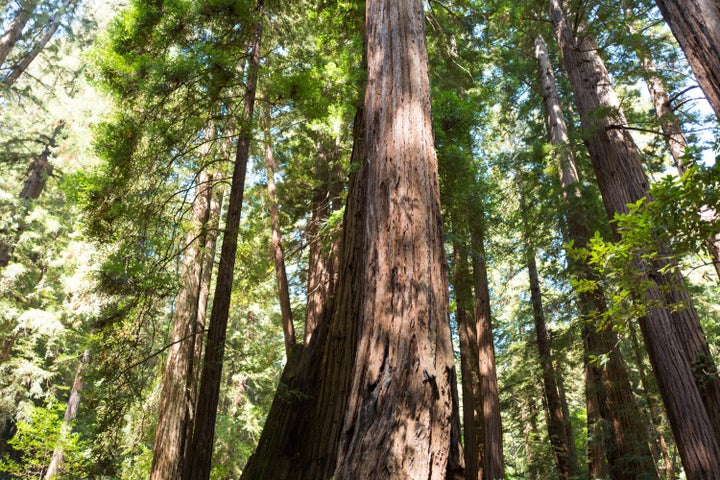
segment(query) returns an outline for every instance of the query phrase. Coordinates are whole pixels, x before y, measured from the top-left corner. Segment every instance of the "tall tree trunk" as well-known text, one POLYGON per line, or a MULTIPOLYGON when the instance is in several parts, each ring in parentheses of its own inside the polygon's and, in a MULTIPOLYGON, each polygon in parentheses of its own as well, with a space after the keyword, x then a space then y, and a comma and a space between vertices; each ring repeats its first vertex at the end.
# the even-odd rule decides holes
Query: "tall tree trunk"
POLYGON ((483 422, 481 417, 477 415, 477 411, 482 411, 482 400, 480 394, 480 378, 478 362, 477 337, 471 322, 473 317, 471 313, 472 301, 472 292, 470 282, 467 255, 464 248, 458 242, 454 242, 453 251, 454 274, 452 279, 456 302, 456 320, 460 344, 463 402, 463 423, 465 474, 465 480, 482 480, 483 453, 479 447, 481 442, 483 422))
POLYGON ((82 371, 89 362, 90 358, 89 352, 86 350, 82 355, 81 360, 76 370, 75 376, 66 408, 58 442, 53 452, 52 458, 45 475, 45 480, 50 480, 57 477, 64 462, 64 443, 72 430, 72 423, 77 417, 80 400, 80 393, 84 387, 84 380, 82 376, 82 371))
POLYGON ((565 426, 567 420, 563 413, 557 386, 556 374, 553 367, 551 355, 550 340, 546 326, 542 302, 540 286, 534 252, 529 245, 526 245, 526 258, 530 283, 531 298, 536 332, 538 350, 540 358, 544 396, 546 401, 547 413, 548 433, 552 446, 555 461, 560 479, 569 479, 575 476, 578 472, 574 471, 572 467, 574 463, 571 458, 569 443, 566 433, 565 426))
POLYGON ((4 63, 11 50, 22 35, 22 31, 32 15, 39 2, 38 0, 20 0, 20 7, 13 17, 6 31, 0 37, 0 67, 4 63))
POLYGON ((572 452, 566 430, 566 425, 570 421, 564 416, 557 383, 557 377, 552 360, 550 338, 547 330, 534 248, 531 243, 529 229, 524 213, 526 209, 524 194, 519 174, 515 174, 518 191, 520 212, 523 219, 523 238, 525 250, 525 257, 528 273, 535 331, 543 385, 548 432, 559 477, 564 480, 572 478, 579 473, 574 468, 577 464, 577 458, 572 459, 572 452))
MULTIPOLYGON (((583 333, 585 350, 586 386, 586 398, 588 417, 588 437, 589 472, 593 478, 604 478, 607 474, 603 454, 608 458, 614 478, 631 480, 640 477, 653 478, 655 469, 637 405, 633 396, 625 364, 613 340, 612 324, 607 324, 598 330, 592 319, 607 311, 603 292, 599 289, 592 292, 582 292, 579 296, 579 309, 583 318, 583 333), (608 362, 602 367, 590 359, 607 356, 608 362), (604 423, 613 427, 610 435, 604 435, 604 423)), ((547 116, 547 122, 553 144, 559 149, 558 159, 561 184, 566 211, 568 237, 573 243, 575 248, 586 249, 589 242, 590 230, 579 187, 579 178, 558 96, 551 65, 544 40, 540 36, 536 40, 536 57, 539 63, 540 77, 547 116)), ((571 260, 570 264, 581 280, 598 281, 597 276, 586 263, 571 260)))
POLYGON ((486 254, 484 244, 484 233, 480 222, 474 221, 471 226, 472 260, 475 297, 475 315, 480 385, 480 397, 482 401, 482 407, 478 412, 483 424, 481 429, 482 435, 483 461, 481 465, 482 480, 494 480, 504 478, 504 466, 501 418, 493 336, 486 254))
POLYGON ((196 404, 198 354, 204 327, 208 288, 203 282, 208 281, 212 263, 208 264, 206 257, 215 252, 207 252, 208 240, 216 234, 208 230, 209 222, 213 222, 212 213, 214 192, 213 177, 203 170, 197 177, 192 211, 191 228, 187 234, 182 264, 180 288, 176 297, 173 318, 173 329, 163 381, 158 420, 153 449, 153 459, 150 476, 154 480, 161 480, 181 477, 188 440, 187 434, 192 432, 192 425, 196 404))
MULTIPOLYGON (((718 382, 710 378, 698 379, 704 391, 702 395, 693 375, 692 366, 699 361, 710 362, 712 358, 703 354, 707 346, 691 301, 683 289, 682 278, 674 272, 664 275, 657 270, 659 266, 651 265, 638 257, 635 262, 639 271, 647 272, 646 278, 650 283, 644 294, 648 304, 647 315, 640 320, 640 324, 687 474, 689 478, 720 478, 720 449, 716 440, 720 431, 720 403, 716 400, 715 389, 718 382), (672 308, 681 299, 686 308, 682 309, 672 308), (658 286, 666 288, 665 297, 658 286)), ((608 215, 611 219, 617 213, 628 213, 627 205, 647 196, 648 183, 643 171, 640 157, 630 135, 623 127, 626 123, 606 70, 593 41, 587 37, 576 39, 565 18, 565 14, 558 0, 550 0, 550 16, 553 21, 571 86, 574 92, 582 122, 588 136, 587 145, 608 215), (611 113, 598 116, 598 107, 611 113)))
POLYGON ((656 0, 656 3, 685 54, 694 73, 709 102, 720 121, 720 6, 715 0, 656 0))
POLYGON ((676 478, 675 471, 675 467, 671 458, 666 440, 661 427, 662 423, 661 418, 662 414, 662 410, 650 392, 650 383, 645 368, 641 348, 637 338, 636 327, 630 324, 628 328, 640 380, 640 386, 644 394, 653 430, 656 436, 663 460, 664 466, 665 476, 668 480, 672 480, 676 478))
POLYGON ((245 95, 243 114, 238 141, 231 184, 215 292, 210 318, 200 383, 196 419, 188 459, 183 469, 183 480, 207 480, 210 475, 213 445, 228 319, 240 222, 244 192, 244 186, 250 147, 258 72, 260 60, 260 46, 264 16, 264 0, 257 0, 256 20, 250 53, 248 76, 245 95))
MULTIPOLYGON (((671 103, 662 80, 657 73, 657 66, 652 58, 636 50, 637 54, 646 73, 645 80, 666 142, 679 174, 683 175, 688 169, 684 157, 688 144, 678 119, 674 113, 671 103)), ((720 233, 716 233, 705 242, 716 273, 720 279, 720 233)), ((632 21, 634 15, 632 9, 623 1, 627 28, 633 35, 636 31, 632 21)))
POLYGON ((440 213, 438 181, 430 112, 430 94, 422 1, 417 0, 367 0, 366 5, 366 34, 368 77, 365 99, 365 167, 368 171, 364 187, 365 237, 359 311, 359 337, 345 417, 341 433, 335 480, 363 478, 415 478, 442 479, 454 476, 459 458, 459 425, 453 354, 448 321, 447 282, 440 213))
POLYGON ((50 160, 50 148, 55 147, 57 138, 66 124, 62 121, 57 123, 49 140, 45 146, 42 153, 32 162, 28 170, 28 177, 18 197, 25 202, 20 206, 20 214, 21 218, 15 231, 0 231, 0 268, 5 267, 9 264, 14 249, 19 239, 26 227, 24 219, 29 209, 29 201, 37 200, 44 190, 48 179, 53 174, 53 166, 50 160))
POLYGON ((368 0, 366 4, 366 29, 368 69, 365 108, 357 125, 353 157, 361 166, 352 183, 346 208, 342 263, 330 323, 320 322, 287 387, 303 386, 310 396, 293 405, 276 398, 257 450, 243 474, 244 478, 352 479, 361 478, 456 478, 462 471, 456 386, 447 309, 447 283, 439 211, 437 173, 430 119, 430 103, 422 3, 417 0, 368 0))
POLYGON ((265 162, 267 181, 269 210, 272 234, 271 241, 278 288, 278 294, 281 311, 281 317, 286 353, 287 357, 289 357, 296 342, 286 271, 280 226, 279 212, 274 177, 276 167, 273 152, 270 143, 270 133, 269 128, 266 133, 265 144, 265 162))
POLYGON ((20 60, 12 69, 8 75, 3 79, 2 83, 8 87, 12 86, 52 38, 56 32, 60 24, 63 14, 70 9, 79 0, 65 0, 47 26, 44 34, 31 49, 20 60))
POLYGON ((575 437, 573 427, 571 421, 571 416, 568 403, 563 376, 563 373, 557 361, 555 361, 553 367, 556 374, 556 378, 560 403, 565 421, 565 432, 568 443, 570 461, 575 463, 571 464, 572 471, 578 472, 580 471, 579 462, 577 454, 577 450, 575 444, 575 437))
POLYGON ((332 299, 337 281, 341 239, 340 235, 332 236, 329 250, 324 242, 329 239, 321 234, 321 227, 329 219, 332 212, 342 208, 340 196, 343 189, 342 170, 339 165, 340 139, 336 139, 332 147, 328 147, 320 138, 317 142, 317 155, 314 170, 316 178, 320 179, 320 184, 313 192, 311 203, 311 216, 306 232, 309 248, 308 256, 307 299, 304 340, 304 345, 308 346, 314 331, 332 299))
POLYGON ((539 475, 538 467, 535 460, 535 456, 533 450, 533 437, 537 436, 536 413, 530 400, 522 399, 520 406, 521 419, 523 426, 523 432, 525 448, 525 454, 527 465, 527 480, 536 480, 539 475))
POLYGON ((321 226, 328 220, 330 213, 330 205, 328 183, 329 176, 328 169, 328 157, 322 146, 321 142, 318 142, 318 152, 315 167, 315 175, 323 180, 320 186, 314 190, 311 202, 311 215, 306 232, 308 240, 308 268, 306 292, 307 299, 304 334, 304 345, 308 346, 330 298, 329 291, 331 284, 330 258, 323 254, 323 239, 320 234, 321 226))
MULTIPOLYGON (((190 377, 191 387, 187 392, 188 404, 194 407, 187 410, 187 419, 185 423, 184 445, 183 462, 186 462, 190 455, 191 441, 197 413, 198 397, 203 341, 204 336, 210 296, 211 279, 215 263, 217 239, 224 192, 224 185, 218 183, 213 186, 213 194, 210 200, 210 210, 205 232, 205 243, 202 253, 202 275, 200 281, 200 286, 197 313, 197 321, 193 324, 195 328, 191 333, 195 339, 193 356, 194 360, 191 365, 190 377)), ((216 173, 209 181, 213 182, 219 177, 216 173)))

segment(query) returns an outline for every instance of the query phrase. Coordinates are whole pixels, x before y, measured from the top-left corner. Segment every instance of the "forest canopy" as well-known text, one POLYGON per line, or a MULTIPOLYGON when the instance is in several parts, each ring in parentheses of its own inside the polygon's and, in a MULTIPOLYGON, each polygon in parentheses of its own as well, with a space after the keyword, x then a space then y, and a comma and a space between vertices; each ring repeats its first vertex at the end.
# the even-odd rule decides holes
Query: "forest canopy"
POLYGON ((360 479, 720 479, 720 165, 720 10, 716 2, 667 0, 385 0, 308 2, 304 0, 2 0, 0 12, 0 479, 360 479))

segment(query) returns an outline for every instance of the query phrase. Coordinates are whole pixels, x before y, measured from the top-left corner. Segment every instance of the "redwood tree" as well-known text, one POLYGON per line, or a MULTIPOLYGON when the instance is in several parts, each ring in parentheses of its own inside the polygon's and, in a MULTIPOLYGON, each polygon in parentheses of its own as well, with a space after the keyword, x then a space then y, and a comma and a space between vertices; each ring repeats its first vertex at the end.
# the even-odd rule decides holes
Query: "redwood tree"
MULTIPOLYGON (((654 265, 638 256, 633 264, 642 275, 643 294, 647 309, 646 315, 639 320, 640 325, 688 479, 720 479, 720 448, 718 444, 719 423, 718 378, 703 373, 712 361, 697 315, 680 277, 671 269, 664 273, 659 269, 668 265, 654 265)), ((625 126, 626 122, 606 69, 594 41, 586 35, 577 36, 568 22, 560 0, 549 0, 550 14, 586 136, 588 148, 608 216, 628 212, 628 204, 647 197, 648 181, 644 173, 639 152, 625 126)), ((658 250, 665 250, 664 245, 658 245, 658 250)))
POLYGON ((425 42, 423 4, 418 0, 367 0, 366 5, 366 51, 368 75, 363 112, 359 113, 353 154, 360 167, 352 183, 346 208, 341 267, 330 323, 321 322, 299 361, 291 359, 294 379, 285 374, 284 379, 291 387, 302 386, 311 397, 295 402, 276 398, 259 446, 244 474, 244 478, 426 478, 431 479, 454 478, 462 472, 459 443, 459 421, 453 356, 448 319, 447 283, 440 214, 437 169, 430 117, 430 95, 425 42))
POLYGON ((719 120, 720 118, 720 6, 717 1, 707 0, 656 0, 656 3, 685 54, 692 69, 699 83, 719 120))
MULTIPOLYGON (((581 291, 578 296, 578 307, 583 318, 583 332, 585 351, 586 389, 586 401, 588 416, 588 470, 592 478, 605 477, 605 455, 614 479, 652 478, 656 476, 646 432, 633 395, 624 360, 615 345, 616 339, 609 322, 597 326, 593 319, 602 316, 607 311, 603 291, 599 287, 593 291, 581 291), (612 430, 611 435, 603 435, 601 431, 601 417, 612 430), (604 355, 609 360, 602 366, 592 361, 592 357, 599 358, 604 355)), ((553 145, 559 150, 557 157, 567 223, 567 234, 574 247, 581 249, 587 248, 590 237, 588 217, 579 188, 579 178, 556 88, 554 76, 544 40, 539 36, 535 43, 548 128, 553 145)), ((581 281, 597 281, 597 275, 586 262, 576 260, 568 253, 571 266, 581 281)))

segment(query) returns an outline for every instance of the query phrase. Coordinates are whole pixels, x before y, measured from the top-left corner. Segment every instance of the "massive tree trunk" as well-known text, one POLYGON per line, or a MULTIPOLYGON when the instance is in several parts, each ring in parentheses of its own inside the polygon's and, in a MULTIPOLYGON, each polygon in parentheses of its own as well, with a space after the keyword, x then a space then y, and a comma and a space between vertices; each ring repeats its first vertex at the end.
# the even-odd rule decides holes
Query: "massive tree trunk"
POLYGON ((72 430, 72 423, 77 417, 80 400, 80 393, 84 387, 84 380, 82 374, 83 369, 90 362, 90 356, 87 350, 82 354, 80 363, 77 368, 71 391, 69 396, 57 446, 54 449, 51 461, 45 474, 45 480, 50 480, 56 478, 60 471, 64 462, 64 444, 72 430))
POLYGON ((210 475, 213 445, 228 320, 240 221, 244 192, 244 186, 250 147, 258 72, 260 61, 260 46, 264 16, 264 0, 257 0, 256 21, 251 47, 242 121, 237 146, 233 172, 230 188, 227 212, 216 285, 208 331, 199 389, 196 418, 188 457, 183 469, 183 480, 207 480, 210 475))
MULTIPOLYGON (((603 455, 607 456, 614 479, 653 478, 655 469, 637 405, 633 396, 625 364, 615 343, 611 323, 599 328, 592 322, 607 310, 602 290, 591 292, 580 292, 578 305, 583 318, 583 332, 585 351, 586 385, 586 400, 588 416, 588 458, 589 472, 592 478, 604 478, 607 474, 603 455), (603 367, 590 359, 606 356, 608 360, 603 367), (614 431, 607 436, 603 432, 605 423, 614 431)), ((590 230, 579 187, 579 178, 558 96, 551 65, 544 40, 540 36, 536 40, 536 55, 539 65, 541 83, 547 116, 547 122, 553 144, 559 149, 558 159, 561 184, 566 211, 568 237, 573 243, 575 248, 586 249, 589 242, 590 230)), ((597 276, 586 263, 571 260, 570 264, 581 280, 598 281, 597 276)))
POLYGON ((276 165, 269 137, 270 133, 269 128, 266 133, 265 144, 265 162, 267 181, 269 210, 271 226, 271 244, 278 288, 278 296, 281 309, 281 318, 286 352, 286 356, 289 357, 296 342, 289 292, 281 235, 279 213, 274 176, 276 165))
POLYGON ((720 119, 720 6, 716 0, 656 0, 656 3, 685 54, 698 82, 719 119, 720 119))
POLYGON ((346 209, 341 268, 330 324, 321 321, 298 364, 291 358, 284 378, 287 388, 309 394, 295 400, 277 396, 256 452, 243 474, 244 478, 352 479, 415 478, 437 479, 456 478, 461 472, 458 408, 447 308, 447 285, 439 208, 437 174, 430 119, 430 103, 422 3, 417 0, 368 0, 366 6, 368 80, 362 121, 357 124, 354 158, 361 166, 352 184, 346 209))
POLYGON ((63 14, 67 11, 71 9, 78 0, 65 0, 58 10, 55 15, 45 27, 45 32, 41 38, 35 43, 30 51, 26 52, 16 65, 12 69, 8 75, 1 81, 7 87, 12 86, 52 38, 56 32, 60 24, 63 14))
MULTIPOLYGON (((664 275, 658 271, 659 265, 652 265, 638 257, 635 262, 638 271, 647 272, 643 278, 650 281, 644 295, 648 306, 647 315, 639 321, 688 478, 720 478, 720 449, 717 442, 720 430, 720 409, 715 390, 719 391, 717 378, 704 375, 695 382, 692 368, 700 362, 712 362, 696 313, 682 283, 682 278, 673 271, 664 275), (678 300, 682 300, 684 308, 677 308, 678 300)), ((630 135, 623 127, 626 123, 606 70, 593 41, 587 37, 576 38, 567 22, 559 0, 550 0, 550 15, 555 27, 564 62, 587 136, 587 145, 608 215, 611 219, 616 213, 628 213, 627 205, 647 196, 648 183, 642 168, 640 156, 630 135)))
POLYGON ((22 31, 32 15, 40 0, 21 0, 19 9, 13 17, 6 31, 0 37, 0 67, 4 63, 9 53, 22 35, 22 31))
POLYGON ((363 252, 359 311, 355 312, 359 336, 344 422, 342 426, 335 479, 376 478, 414 478, 443 479, 455 475, 459 453, 459 425, 453 356, 448 319, 447 283, 439 203, 439 191, 430 112, 430 94, 422 1, 414 0, 367 0, 366 5, 366 30, 368 74, 365 101, 365 146, 364 167, 368 170, 363 196, 365 246, 363 252))
POLYGON ((191 228, 187 235, 182 264, 180 288, 176 297, 173 318, 173 329, 163 381, 158 420, 153 449, 153 459, 150 476, 154 480, 161 480, 181 477, 188 442, 191 435, 196 404, 197 386, 197 376, 201 339, 203 333, 208 292, 208 285, 210 277, 216 232, 210 227, 216 219, 212 217, 214 205, 218 203, 214 194, 213 177, 202 171, 197 177, 192 211, 191 228))
POLYGON ((504 463, 502 443, 502 424, 500 412, 499 395, 495 359, 486 254, 484 244, 484 234, 481 223, 475 219, 471 227, 472 261, 475 297, 475 329, 477 337, 478 363, 480 383, 480 396, 482 403, 478 413, 482 423, 482 444, 483 451, 481 469, 483 480, 495 480, 504 478, 504 463))

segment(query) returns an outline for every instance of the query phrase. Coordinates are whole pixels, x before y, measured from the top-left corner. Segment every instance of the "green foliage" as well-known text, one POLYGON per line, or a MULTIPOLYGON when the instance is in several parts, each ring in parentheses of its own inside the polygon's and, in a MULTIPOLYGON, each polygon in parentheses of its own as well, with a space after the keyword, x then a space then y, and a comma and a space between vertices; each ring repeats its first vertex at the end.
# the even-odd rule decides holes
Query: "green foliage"
POLYGON ((63 433, 63 416, 65 408, 62 404, 55 402, 43 407, 28 407, 16 424, 16 433, 7 443, 14 449, 13 453, 0 460, 0 471, 9 474, 14 479, 25 479, 29 480, 42 477, 49 464, 55 449, 59 447, 63 449, 65 459, 61 471, 61 476, 65 478, 79 478, 88 461, 83 455, 84 445, 78 433, 63 433))
MULTIPOLYGON (((619 241, 608 241, 596 233, 587 250, 575 250, 574 255, 581 260, 585 260, 597 270, 600 280, 579 282, 576 287, 585 291, 591 291, 600 286, 611 295, 610 300, 611 309, 599 320, 602 324, 613 318, 628 319, 641 317, 651 304, 644 300, 646 288, 653 282, 647 276, 647 271, 640 269, 640 261, 659 269, 660 273, 668 273, 677 267, 679 260, 686 258, 692 261, 694 254, 705 250, 706 240, 720 230, 720 224, 712 206, 719 205, 718 188, 720 181, 719 168, 694 165, 681 177, 666 176, 651 188, 648 196, 628 206, 628 213, 615 215, 614 226, 620 237, 619 241)), ((614 325, 621 330, 624 325, 614 325)), ((701 265, 689 265, 697 269, 701 265)))

